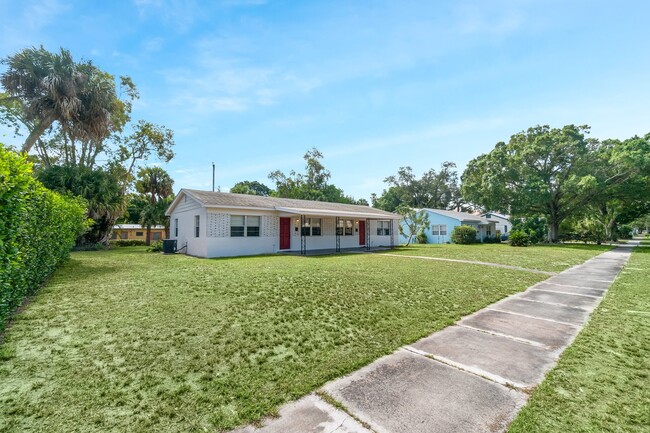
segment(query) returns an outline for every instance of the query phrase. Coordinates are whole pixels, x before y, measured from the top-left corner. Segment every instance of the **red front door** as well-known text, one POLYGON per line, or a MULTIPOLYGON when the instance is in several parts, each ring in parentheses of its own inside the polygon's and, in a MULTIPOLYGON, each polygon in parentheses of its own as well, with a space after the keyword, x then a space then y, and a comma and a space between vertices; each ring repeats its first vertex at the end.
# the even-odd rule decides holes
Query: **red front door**
POLYGON ((365 246, 366 242, 365 222, 366 221, 361 220, 360 222, 359 220, 359 245, 361 246, 365 246))
POLYGON ((280 249, 290 249, 291 239, 291 218, 286 218, 280 217, 280 249))

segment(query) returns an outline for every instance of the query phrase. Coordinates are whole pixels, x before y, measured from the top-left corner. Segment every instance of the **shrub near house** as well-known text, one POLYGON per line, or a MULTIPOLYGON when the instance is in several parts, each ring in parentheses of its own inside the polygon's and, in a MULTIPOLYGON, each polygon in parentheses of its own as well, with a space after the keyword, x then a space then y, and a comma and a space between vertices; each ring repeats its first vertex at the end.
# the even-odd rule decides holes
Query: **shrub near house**
POLYGON ((477 242, 477 231, 472 227, 464 225, 459 225, 461 226, 456 226, 452 232, 451 237, 452 242, 458 244, 471 244, 477 242))
POLYGON ((512 246, 528 246, 530 243, 530 239, 528 235, 525 231, 519 230, 513 230, 510 235, 509 240, 509 244, 512 246))
POLYGON ((32 175, 32 167, 25 157, 18 155, 0 145, 0 329, 2 329, 9 314, 14 309, 47 278, 61 261, 65 260, 77 237, 86 229, 85 210, 83 203, 76 199, 62 196, 46 189, 32 175))

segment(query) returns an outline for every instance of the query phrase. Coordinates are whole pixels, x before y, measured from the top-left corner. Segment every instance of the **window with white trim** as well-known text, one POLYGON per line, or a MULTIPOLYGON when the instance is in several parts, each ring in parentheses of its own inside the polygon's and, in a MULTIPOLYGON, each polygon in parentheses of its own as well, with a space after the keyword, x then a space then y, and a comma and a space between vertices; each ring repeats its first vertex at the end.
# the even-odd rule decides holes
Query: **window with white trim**
POLYGON ((261 216, 230 215, 230 237, 260 237, 260 224, 261 216))
POLYGON ((337 235, 342 236, 348 236, 353 235, 354 220, 349 220, 339 219, 337 228, 336 229, 337 235))
POLYGON ((175 218, 174 222, 175 232, 174 230, 175 236, 176 237, 178 237, 178 233, 179 229, 178 224, 178 218, 175 218))
POLYGON ((260 237, 260 216, 246 216, 246 237, 260 237))
POLYGON ((322 219, 318 218, 304 218, 304 224, 301 232, 303 236, 321 236, 322 219))
POLYGON ((390 234, 391 221, 377 221, 377 235, 380 236, 389 236, 390 234))
POLYGON ((432 235, 437 236, 441 235, 442 236, 446 236, 447 234, 447 225, 432 225, 432 235))
POLYGON ((195 230, 195 237, 200 237, 200 217, 199 215, 195 215, 195 222, 194 226, 195 230))
POLYGON ((508 226, 506 225, 504 225, 504 233, 507 233, 508 231, 508 226))

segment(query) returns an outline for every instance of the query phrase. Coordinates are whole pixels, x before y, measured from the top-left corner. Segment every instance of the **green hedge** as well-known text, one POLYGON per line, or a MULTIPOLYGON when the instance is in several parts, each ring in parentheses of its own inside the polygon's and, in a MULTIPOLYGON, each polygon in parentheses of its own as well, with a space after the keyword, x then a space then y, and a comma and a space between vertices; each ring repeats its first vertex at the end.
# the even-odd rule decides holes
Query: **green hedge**
POLYGON ((84 204, 78 199, 62 196, 46 189, 32 176, 32 165, 27 160, 0 144, 0 330, 4 327, 8 316, 23 300, 44 282, 60 262, 67 258, 77 236, 87 229, 84 204))

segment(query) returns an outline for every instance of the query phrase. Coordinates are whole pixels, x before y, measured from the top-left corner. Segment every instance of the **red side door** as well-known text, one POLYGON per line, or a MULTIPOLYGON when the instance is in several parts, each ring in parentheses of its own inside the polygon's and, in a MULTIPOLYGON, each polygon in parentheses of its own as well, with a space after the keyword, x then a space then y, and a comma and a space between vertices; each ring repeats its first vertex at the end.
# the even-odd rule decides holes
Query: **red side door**
POLYGON ((280 219, 280 249, 290 249, 291 245, 291 219, 282 217, 280 219))
POLYGON ((360 220, 359 223, 359 245, 361 246, 365 246, 366 242, 365 222, 364 220, 360 220))

